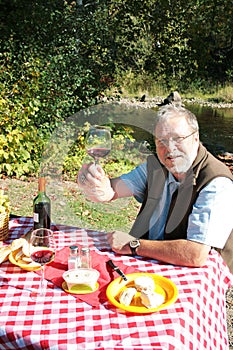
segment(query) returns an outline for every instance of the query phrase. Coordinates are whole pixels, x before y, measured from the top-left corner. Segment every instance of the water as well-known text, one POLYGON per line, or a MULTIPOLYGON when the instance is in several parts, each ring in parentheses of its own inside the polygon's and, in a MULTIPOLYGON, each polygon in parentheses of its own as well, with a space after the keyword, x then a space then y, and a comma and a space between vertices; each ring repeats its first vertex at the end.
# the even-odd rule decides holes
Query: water
POLYGON ((193 104, 194 105, 186 105, 186 107, 194 113, 197 117, 199 123, 200 129, 200 138, 203 143, 207 145, 209 149, 216 153, 226 152, 233 153, 233 108, 221 109, 213 109, 209 107, 202 106, 193 104))
MULTIPOLYGON (((218 109, 214 109, 210 107, 202 106, 195 104, 186 104, 185 107, 194 113, 197 117, 200 129, 200 139, 203 144, 213 153, 218 154, 228 152, 233 154, 233 108, 218 109)), ((153 130, 154 114, 148 114, 139 121, 134 116, 134 122, 129 120, 129 124, 133 125, 135 139, 139 141, 146 140, 151 144, 155 141, 153 141, 152 131, 150 133, 146 130, 153 130)), ((153 108, 155 112, 158 108, 153 108)))
MULTIPOLYGON (((101 104, 93 108, 88 115, 88 122, 92 124, 97 124, 101 125, 108 124, 109 120, 116 125, 129 125, 134 131, 134 138, 140 142, 144 140, 149 141, 150 145, 154 144, 154 139, 153 139, 155 114, 158 107, 150 108, 142 108, 132 107, 122 104, 101 104)), ((212 152, 217 154, 226 152, 233 153, 233 108, 217 109, 196 104, 189 104, 185 103, 185 107, 192 111, 197 117, 200 128, 200 138, 202 143, 212 152)), ((87 121, 87 117, 85 113, 81 114, 79 112, 78 118, 80 125, 87 121)))

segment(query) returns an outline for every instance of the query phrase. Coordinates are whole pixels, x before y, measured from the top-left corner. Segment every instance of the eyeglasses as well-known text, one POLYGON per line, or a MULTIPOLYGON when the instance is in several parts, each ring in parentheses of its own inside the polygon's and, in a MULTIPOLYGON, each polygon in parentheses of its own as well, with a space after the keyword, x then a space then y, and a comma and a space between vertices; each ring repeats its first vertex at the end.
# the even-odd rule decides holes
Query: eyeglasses
POLYGON ((169 141, 171 141, 175 144, 180 144, 186 139, 193 135, 193 134, 197 132, 197 130, 194 131, 190 134, 186 136, 183 136, 171 137, 167 139, 163 139, 155 138, 157 144, 161 146, 167 146, 169 145, 169 141))

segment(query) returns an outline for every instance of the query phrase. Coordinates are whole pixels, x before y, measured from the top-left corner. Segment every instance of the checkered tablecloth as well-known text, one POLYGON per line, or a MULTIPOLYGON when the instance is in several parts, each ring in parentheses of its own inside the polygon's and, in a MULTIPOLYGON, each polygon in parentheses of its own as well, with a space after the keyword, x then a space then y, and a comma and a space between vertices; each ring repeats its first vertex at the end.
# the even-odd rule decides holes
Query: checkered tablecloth
MULTIPOLYGON (((35 303, 30 296, 31 288, 39 285, 39 277, 37 273, 24 271, 8 262, 3 263, 0 267, 0 349, 39 349, 66 350, 122 349, 183 350, 224 350, 228 349, 225 302, 225 293, 227 289, 233 282, 232 276, 218 253, 213 250, 209 256, 207 265, 201 268, 188 268, 156 263, 152 260, 127 256, 116 256, 109 250, 104 232, 88 232, 87 240, 91 248, 100 255, 104 254, 127 265, 133 266, 141 271, 152 272, 169 278, 177 285, 179 293, 178 300, 166 309, 150 314, 141 314, 125 313, 117 309, 107 301, 99 306, 94 308, 70 295, 48 281, 47 288, 52 292, 52 299, 45 299, 43 303, 35 303)), ((10 241, 27 232, 32 226, 31 218, 20 218, 10 221, 10 241)), ((83 240, 83 237, 74 237, 71 230, 64 226, 58 226, 59 232, 55 231, 58 249, 69 245, 76 240, 83 240)))

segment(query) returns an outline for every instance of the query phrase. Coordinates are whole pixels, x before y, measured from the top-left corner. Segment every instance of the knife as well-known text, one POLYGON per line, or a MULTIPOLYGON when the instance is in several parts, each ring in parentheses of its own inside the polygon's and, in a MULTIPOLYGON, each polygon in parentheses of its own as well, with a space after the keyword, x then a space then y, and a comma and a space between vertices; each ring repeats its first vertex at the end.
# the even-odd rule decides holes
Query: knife
POLYGON ((110 261, 107 261, 107 264, 115 271, 126 281, 127 281, 127 277, 125 275, 119 268, 119 267, 114 264, 112 260, 108 260, 110 261))

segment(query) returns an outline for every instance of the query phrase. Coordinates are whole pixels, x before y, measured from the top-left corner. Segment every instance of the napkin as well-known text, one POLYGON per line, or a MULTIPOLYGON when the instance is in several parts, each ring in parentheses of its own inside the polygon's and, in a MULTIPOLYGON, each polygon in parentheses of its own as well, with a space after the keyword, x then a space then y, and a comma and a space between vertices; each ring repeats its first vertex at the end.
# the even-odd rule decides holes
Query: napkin
MULTIPOLYGON (((119 276, 115 271, 110 268, 106 262, 110 259, 108 255, 100 254, 96 253, 95 251, 91 251, 92 268, 98 270, 100 274, 100 276, 98 280, 99 286, 98 290, 92 293, 86 294, 71 294, 75 297, 81 301, 83 301, 94 307, 97 307, 101 304, 107 301, 106 292, 107 287, 110 282, 119 276)), ((55 260, 45 267, 45 278, 53 283, 57 286, 61 288, 64 281, 62 274, 69 268, 67 263, 69 252, 69 247, 65 247, 60 250, 56 252, 55 260)), ((125 274, 140 272, 133 267, 127 266, 120 262, 112 260, 125 274)))

